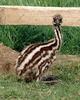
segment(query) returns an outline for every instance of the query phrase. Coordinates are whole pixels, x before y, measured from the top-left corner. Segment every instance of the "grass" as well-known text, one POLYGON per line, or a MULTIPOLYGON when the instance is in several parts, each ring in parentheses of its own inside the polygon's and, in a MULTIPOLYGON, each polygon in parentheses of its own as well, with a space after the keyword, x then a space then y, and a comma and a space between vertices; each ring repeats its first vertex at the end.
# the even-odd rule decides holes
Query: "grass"
POLYGON ((58 75, 60 80, 57 84, 53 85, 52 86, 41 83, 38 83, 34 81, 31 83, 25 83, 24 81, 18 82, 16 77, 13 75, 5 75, 0 77, 0 100, 6 100, 4 99, 9 100, 80 100, 80 66, 72 68, 70 66, 69 68, 65 66, 66 67, 62 66, 58 66, 57 65, 55 73, 56 71, 59 73, 55 75, 58 75))
MULTIPOLYGON (((46 27, 40 26, 0 26, 0 42, 2 42, 6 45, 12 48, 13 49, 18 50, 16 51, 21 51, 25 46, 31 44, 31 43, 35 43, 39 42, 38 43, 47 41, 51 39, 53 37, 54 33, 52 30, 52 26, 44 26, 46 27)), ((78 54, 76 55, 80 54, 80 28, 78 27, 63 27, 62 30, 63 38, 63 42, 61 50, 61 53, 68 54, 78 54)))
POLYGON ((19 5, 24 6, 22 5, 29 6, 57 6, 60 7, 58 6, 63 7, 73 7, 71 6, 75 7, 79 7, 80 5, 80 1, 78 0, 0 0, 0 5, 19 5))

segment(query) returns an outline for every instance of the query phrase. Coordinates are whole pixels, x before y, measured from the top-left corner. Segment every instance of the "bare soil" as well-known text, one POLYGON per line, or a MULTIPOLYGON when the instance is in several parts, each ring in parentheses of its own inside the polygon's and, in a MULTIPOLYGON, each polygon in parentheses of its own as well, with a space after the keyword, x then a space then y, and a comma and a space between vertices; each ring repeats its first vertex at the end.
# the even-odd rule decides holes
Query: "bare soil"
MULTIPOLYGON (((15 63, 17 58, 19 54, 19 53, 14 50, 11 49, 11 48, 4 46, 1 42, 0 47, 0 74, 7 73, 15 73, 14 67, 15 69, 15 63)), ((53 66, 62 65, 73 66, 80 65, 80 56, 74 55, 63 55, 57 54, 57 58, 56 61, 55 61, 53 66)))
POLYGON ((1 43, 0 46, 0 74, 5 73, 10 73, 8 72, 13 73, 16 71, 14 70, 16 59, 18 56, 18 52, 15 51, 10 48, 5 46, 1 43))

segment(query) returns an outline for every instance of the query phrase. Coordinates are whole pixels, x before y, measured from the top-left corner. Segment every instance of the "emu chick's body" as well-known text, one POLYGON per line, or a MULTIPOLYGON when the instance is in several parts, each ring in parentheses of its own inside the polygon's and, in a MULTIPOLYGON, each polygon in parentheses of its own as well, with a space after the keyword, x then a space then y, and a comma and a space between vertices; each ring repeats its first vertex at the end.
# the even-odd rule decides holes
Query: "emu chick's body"
POLYGON ((56 15, 53 19, 54 24, 53 24, 54 26, 55 38, 50 41, 46 43, 38 44, 33 44, 24 49, 19 56, 16 62, 16 72, 18 76, 22 79, 27 80, 25 81, 38 80, 36 81, 41 80, 41 78, 44 72, 51 66, 53 62, 56 58, 55 53, 56 53, 56 49, 57 51, 60 47, 61 43, 61 36, 60 29, 60 25, 62 22, 62 17, 60 15, 56 15))

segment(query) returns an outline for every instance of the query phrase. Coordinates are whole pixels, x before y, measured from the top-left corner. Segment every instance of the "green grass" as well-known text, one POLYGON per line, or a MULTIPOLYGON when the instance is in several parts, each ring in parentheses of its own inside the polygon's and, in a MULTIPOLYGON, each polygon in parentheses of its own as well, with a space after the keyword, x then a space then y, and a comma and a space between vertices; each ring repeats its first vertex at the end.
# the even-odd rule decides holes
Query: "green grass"
POLYGON ((73 7, 71 6, 75 7, 79 7, 80 5, 80 0, 0 0, 0 5, 19 5, 24 6, 22 5, 29 6, 58 6, 65 7, 63 6, 68 7, 73 7))
MULTIPOLYGON (((52 26, 44 26, 46 27, 40 26, 0 26, 0 42, 2 42, 6 45, 12 48, 13 49, 18 50, 16 51, 21 51, 25 46, 30 44, 33 43, 38 43, 47 41, 51 39, 52 39, 52 38, 54 35, 54 33, 52 29, 52 26)), ((61 48, 61 52, 65 54, 67 53, 68 54, 80 54, 80 28, 78 27, 63 27, 62 29, 63 39, 63 43, 61 48)))
POLYGON ((16 77, 13 75, 5 75, 0 77, 0 100, 80 100, 80 66, 72 68, 70 66, 69 68, 65 66, 66 67, 62 66, 57 66, 56 69, 57 74, 55 75, 58 75, 60 80, 57 84, 53 85, 52 86, 41 83, 38 83, 34 81, 31 83, 25 83, 24 81, 18 82, 16 77))

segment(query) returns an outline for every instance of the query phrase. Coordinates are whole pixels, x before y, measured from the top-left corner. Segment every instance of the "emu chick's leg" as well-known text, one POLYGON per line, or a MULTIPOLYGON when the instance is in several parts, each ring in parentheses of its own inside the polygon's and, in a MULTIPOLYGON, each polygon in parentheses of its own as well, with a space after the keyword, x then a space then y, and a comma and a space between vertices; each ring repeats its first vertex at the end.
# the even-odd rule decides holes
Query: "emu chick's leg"
POLYGON ((47 65, 42 68, 42 70, 41 68, 37 74, 37 79, 36 80, 37 82, 42 80, 43 75, 44 77, 45 72, 47 72, 49 65, 45 64, 47 65))

